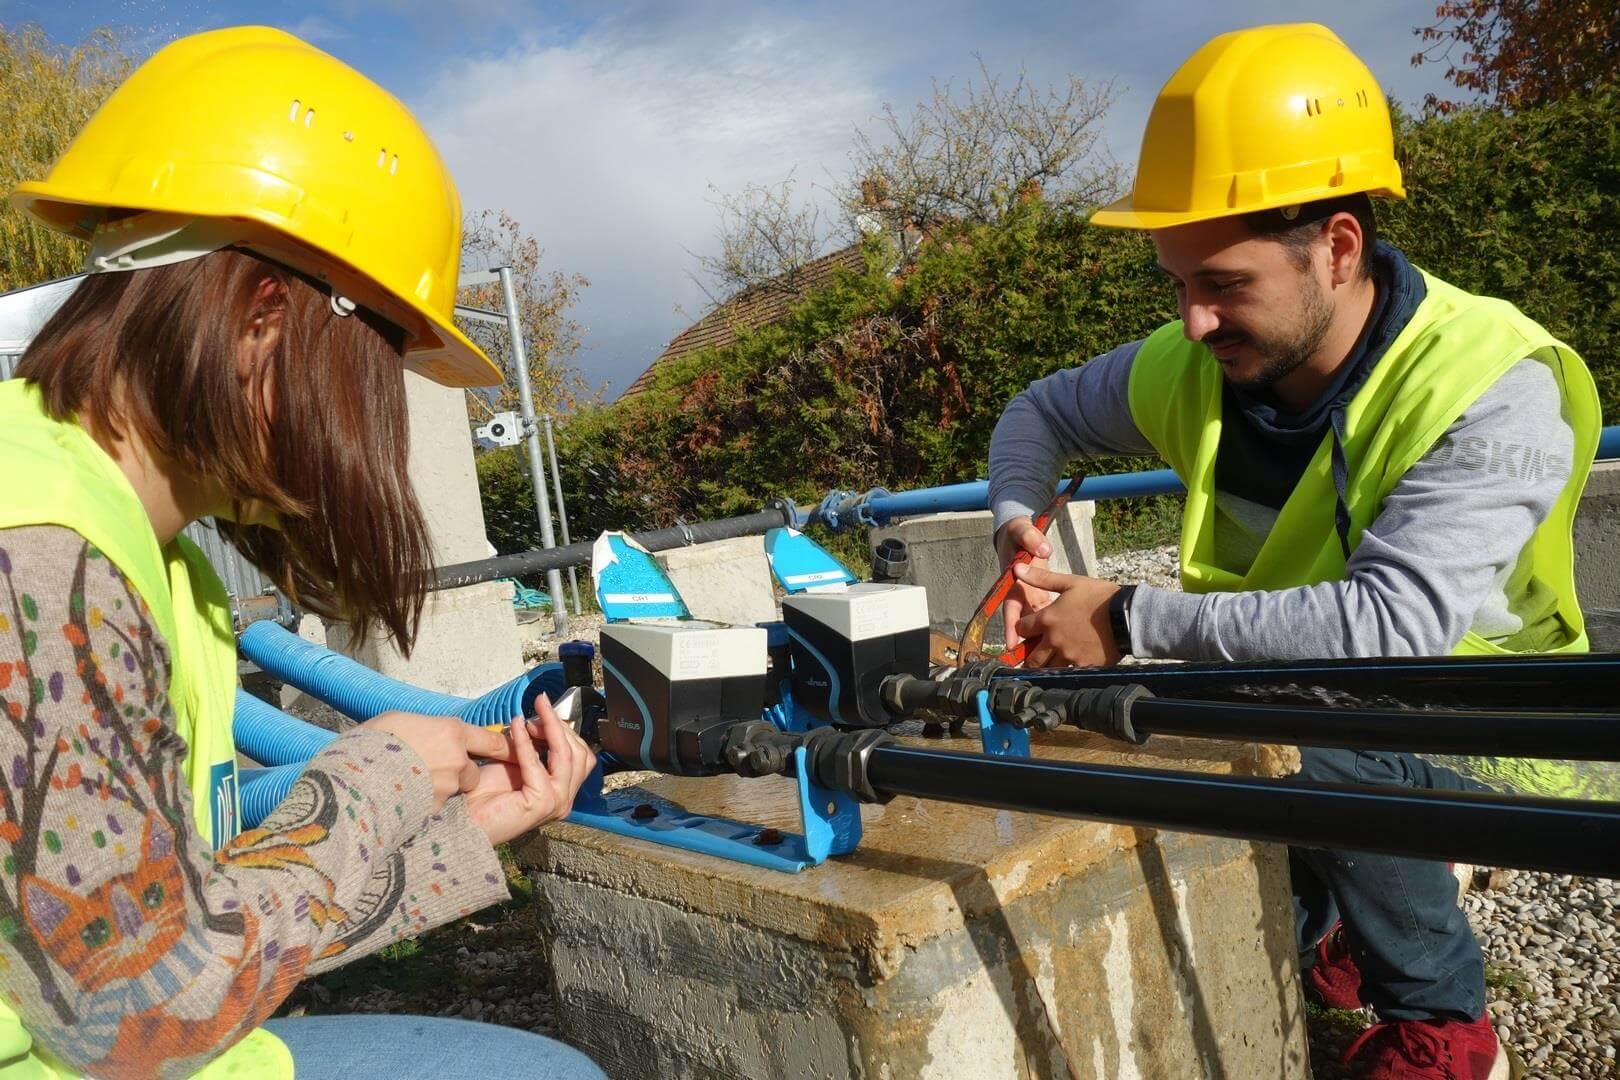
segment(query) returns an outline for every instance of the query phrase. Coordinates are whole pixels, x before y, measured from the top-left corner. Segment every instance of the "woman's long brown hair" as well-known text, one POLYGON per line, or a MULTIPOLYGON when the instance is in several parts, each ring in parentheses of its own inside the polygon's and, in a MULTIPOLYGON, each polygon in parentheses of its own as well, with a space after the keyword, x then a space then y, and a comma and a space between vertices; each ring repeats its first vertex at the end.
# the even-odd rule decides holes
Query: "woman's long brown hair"
POLYGON ((400 331, 361 310, 346 318, 335 314, 327 294, 290 271, 241 251, 228 249, 174 265, 88 277, 34 338, 16 373, 38 385, 49 413, 61 421, 80 416, 114 439, 132 430, 148 447, 238 504, 257 499, 280 515, 278 529, 216 520, 217 528, 296 604, 321 616, 351 622, 359 635, 380 625, 406 653, 414 642, 432 550, 407 471, 409 438, 400 331), (274 418, 264 424, 258 382, 246 390, 238 377, 237 353, 249 324, 271 306, 283 308, 279 340, 254 380, 268 380, 274 418))

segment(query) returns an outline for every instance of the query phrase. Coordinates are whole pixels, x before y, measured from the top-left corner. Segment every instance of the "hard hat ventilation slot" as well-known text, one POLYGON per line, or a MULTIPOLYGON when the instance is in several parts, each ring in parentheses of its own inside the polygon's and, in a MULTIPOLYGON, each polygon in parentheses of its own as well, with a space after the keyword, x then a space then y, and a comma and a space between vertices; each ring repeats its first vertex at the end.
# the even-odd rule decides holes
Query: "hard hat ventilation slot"
POLYGON ((288 118, 289 122, 296 122, 301 109, 301 101, 298 99, 293 99, 290 106, 288 118))
POLYGON ((387 154, 386 149, 379 149, 379 153, 377 161, 377 166, 379 169, 384 166, 387 154))
POLYGON ((312 126, 313 120, 315 115, 315 111, 313 107, 310 107, 305 114, 304 119, 304 125, 307 129, 312 126))
POLYGON ((382 169, 386 164, 389 174, 393 175, 397 173, 398 163, 399 159, 397 154, 390 156, 385 148, 379 150, 377 162, 377 168, 382 169))
POLYGON ((392 156, 389 168, 390 175, 396 175, 399 162, 398 154, 392 156))

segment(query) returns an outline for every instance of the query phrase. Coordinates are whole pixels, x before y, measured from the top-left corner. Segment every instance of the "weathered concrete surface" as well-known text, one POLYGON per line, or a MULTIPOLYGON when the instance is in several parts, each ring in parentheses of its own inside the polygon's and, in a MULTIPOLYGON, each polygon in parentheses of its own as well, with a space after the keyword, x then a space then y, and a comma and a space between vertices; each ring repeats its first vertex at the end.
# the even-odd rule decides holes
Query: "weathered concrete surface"
MULTIPOLYGON (((385 674, 432 690, 465 695, 477 695, 515 676, 522 669, 520 643, 511 602, 512 586, 498 582, 431 594, 413 655, 408 659, 389 643, 373 636, 356 642, 349 626, 335 623, 326 626, 330 646, 385 674)), ((463 394, 407 372, 405 376, 411 433, 409 473, 424 515, 437 563, 448 564, 485 558, 488 550, 463 394)))
POLYGON ((761 536, 745 536, 656 552, 654 558, 666 571, 695 618, 737 625, 748 625, 777 618, 772 579, 761 536))
MULTIPOLYGON (((561 1035, 593 1056, 612 1077, 1064 1078, 1305 1077, 1308 1073, 1284 852, 1280 848, 901 798, 864 809, 866 837, 857 852, 796 876, 751 868, 565 825, 546 828, 517 853, 536 873, 540 938, 548 949, 561 1035)), ((1153 754, 1118 754, 1094 737, 1057 735, 1041 743, 1041 756, 1271 774, 1293 768, 1282 755, 1215 744, 1158 740, 1153 754)), ((644 787, 693 809, 796 829, 791 787, 781 780, 659 778, 644 787)))
POLYGON ((1578 511, 1574 529, 1577 590, 1583 609, 1588 614, 1589 631, 1594 649, 1620 650, 1620 461, 1602 461, 1594 464, 1578 511))
MULTIPOLYGON (((991 542, 993 516, 987 511, 928 515, 869 530, 871 551, 885 538, 896 537, 907 542, 910 560, 907 582, 927 587, 930 619, 935 629, 955 637, 962 629, 1000 570, 991 542)), ((1048 531, 1055 551, 1049 566, 1063 573, 1093 573, 1097 564, 1093 531, 1094 502, 1070 502, 1048 531)), ((998 621, 993 619, 985 638, 998 643, 1004 637, 998 621)))

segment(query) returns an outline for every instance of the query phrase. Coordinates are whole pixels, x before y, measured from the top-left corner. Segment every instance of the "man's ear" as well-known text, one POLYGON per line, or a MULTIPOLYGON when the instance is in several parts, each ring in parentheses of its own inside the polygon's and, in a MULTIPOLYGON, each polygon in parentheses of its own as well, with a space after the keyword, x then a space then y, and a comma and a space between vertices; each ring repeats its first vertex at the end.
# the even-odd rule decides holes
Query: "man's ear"
POLYGON ((1356 280, 1359 273, 1365 239, 1360 223, 1352 213, 1340 212, 1332 215, 1324 225, 1324 232, 1329 245, 1330 260, 1329 267, 1332 285, 1337 286, 1348 284, 1356 280))

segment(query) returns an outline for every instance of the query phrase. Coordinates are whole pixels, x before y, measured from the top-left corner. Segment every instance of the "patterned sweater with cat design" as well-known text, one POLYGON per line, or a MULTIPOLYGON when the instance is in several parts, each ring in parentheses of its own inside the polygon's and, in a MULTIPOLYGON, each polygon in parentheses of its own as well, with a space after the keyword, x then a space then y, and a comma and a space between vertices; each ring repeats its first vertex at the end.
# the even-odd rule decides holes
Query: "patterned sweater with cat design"
POLYGON ((169 651, 128 579, 76 533, 61 527, 0 529, 0 991, 34 1038, 68 1064, 97 1077, 189 1075, 269 1017, 297 981, 509 897, 498 856, 455 797, 434 815, 427 767, 411 749, 385 733, 356 728, 318 753, 284 802, 261 824, 214 853, 196 829, 191 795, 180 768, 186 751, 167 702, 169 651))

